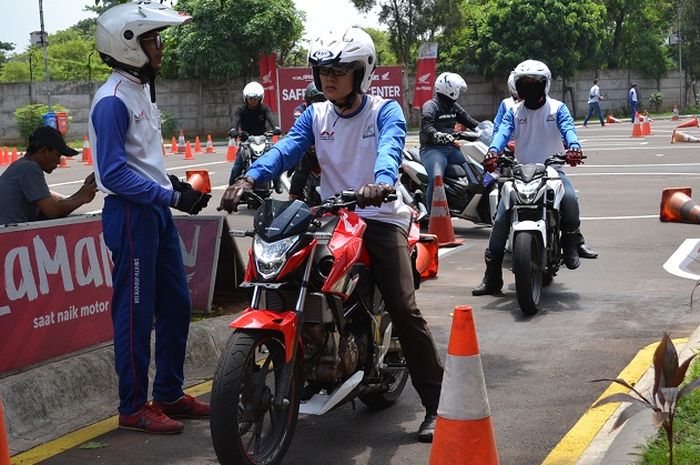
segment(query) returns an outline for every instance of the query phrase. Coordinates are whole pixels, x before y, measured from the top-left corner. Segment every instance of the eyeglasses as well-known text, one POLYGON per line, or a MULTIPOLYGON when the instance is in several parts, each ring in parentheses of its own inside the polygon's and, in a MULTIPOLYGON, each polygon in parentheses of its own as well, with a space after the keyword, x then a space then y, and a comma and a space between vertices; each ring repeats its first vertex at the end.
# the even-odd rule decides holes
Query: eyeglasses
POLYGON ((319 75, 324 76, 331 75, 335 77, 341 77, 347 75, 353 70, 348 68, 328 67, 319 67, 318 69, 319 75))
POLYGON ((158 34, 156 36, 150 37, 141 38, 141 41, 148 41, 153 40, 155 45, 156 49, 161 50, 162 50, 164 45, 162 37, 158 34))

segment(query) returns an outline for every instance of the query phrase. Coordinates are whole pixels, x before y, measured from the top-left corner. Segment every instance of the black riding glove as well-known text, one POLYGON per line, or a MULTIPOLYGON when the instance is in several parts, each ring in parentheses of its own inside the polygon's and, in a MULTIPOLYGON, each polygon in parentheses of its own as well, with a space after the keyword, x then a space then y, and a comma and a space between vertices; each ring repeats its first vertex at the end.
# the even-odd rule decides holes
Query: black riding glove
POLYGON ((192 186, 188 183, 181 181, 177 176, 173 175, 168 175, 169 179, 173 187, 173 190, 177 192, 185 192, 193 190, 192 186))
POLYGON ((211 195, 194 190, 180 192, 174 191, 172 205, 176 209, 192 215, 198 214, 202 209, 206 207, 211 196, 211 195))
POLYGON ((368 206, 373 206, 380 207, 387 195, 395 193, 395 189, 391 186, 384 183, 378 184, 367 184, 362 186, 357 193, 357 204, 360 208, 364 208, 368 206))
POLYGON ((437 132, 433 134, 433 139, 434 143, 441 145, 450 145, 454 143, 454 137, 450 134, 445 133, 441 132, 437 132))
POLYGON ((251 176, 241 176, 230 186, 225 191, 219 205, 218 210, 224 210, 229 213, 238 211, 237 208, 241 198, 245 192, 252 192, 255 181, 251 176))

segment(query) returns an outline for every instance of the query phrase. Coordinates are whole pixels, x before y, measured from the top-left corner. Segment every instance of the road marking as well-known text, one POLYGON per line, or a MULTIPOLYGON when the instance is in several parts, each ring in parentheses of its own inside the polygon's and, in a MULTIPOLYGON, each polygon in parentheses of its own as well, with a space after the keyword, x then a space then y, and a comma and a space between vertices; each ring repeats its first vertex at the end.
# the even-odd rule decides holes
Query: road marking
POLYGON ((700 275, 691 272, 689 268, 692 265, 698 266, 698 257, 700 253, 698 246, 700 239, 686 239, 677 249, 668 260, 664 263, 663 268, 670 273, 680 277, 696 281, 700 279, 700 275))
POLYGON ((669 175, 674 176, 695 177, 700 176, 700 171, 699 173, 677 172, 647 172, 633 173, 611 172, 600 172, 598 173, 567 173, 568 177, 598 176, 664 176, 669 175))
MULTIPOLYGON (((72 432, 53 440, 11 457, 12 465, 32 465, 48 459, 61 453, 109 432, 118 429, 118 415, 115 415, 96 423, 72 432)), ((211 391, 212 381, 210 380, 184 389, 186 393, 196 397, 211 391)))
MULTIPOLYGON (((607 404, 593 409, 594 402, 585 413, 546 457, 541 465, 570 465, 576 463, 591 443, 602 427, 615 412, 620 404, 619 403, 607 404)), ((653 354, 658 343, 653 343, 640 350, 636 355, 617 377, 623 379, 634 386, 651 366, 653 354)), ((615 393, 628 393, 630 390, 612 382, 596 401, 615 393)), ((684 339, 673 339, 674 344, 681 344, 688 340, 684 339)))
POLYGON ((595 217, 582 217, 579 219, 584 220, 618 220, 641 219, 658 219, 660 215, 656 214, 651 215, 641 215, 619 216, 595 217))

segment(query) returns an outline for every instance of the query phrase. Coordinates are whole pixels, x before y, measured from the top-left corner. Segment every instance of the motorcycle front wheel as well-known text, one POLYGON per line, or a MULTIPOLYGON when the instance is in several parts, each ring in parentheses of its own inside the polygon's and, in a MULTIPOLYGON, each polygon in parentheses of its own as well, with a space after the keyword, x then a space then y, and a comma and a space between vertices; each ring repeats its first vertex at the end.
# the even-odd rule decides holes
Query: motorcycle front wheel
POLYGON ((536 232, 524 231, 517 234, 513 250, 513 269, 515 277, 515 282, 517 298, 520 307, 523 312, 528 315, 533 315, 537 313, 543 285, 542 248, 541 241, 536 232))
POLYGON ((293 438, 299 409, 299 373, 296 366, 287 398, 289 402, 280 407, 274 405, 273 400, 282 375, 282 368, 285 363, 285 346, 275 333, 235 331, 229 338, 220 358, 214 377, 211 395, 210 430, 215 451, 221 465, 273 465, 281 462, 293 438))

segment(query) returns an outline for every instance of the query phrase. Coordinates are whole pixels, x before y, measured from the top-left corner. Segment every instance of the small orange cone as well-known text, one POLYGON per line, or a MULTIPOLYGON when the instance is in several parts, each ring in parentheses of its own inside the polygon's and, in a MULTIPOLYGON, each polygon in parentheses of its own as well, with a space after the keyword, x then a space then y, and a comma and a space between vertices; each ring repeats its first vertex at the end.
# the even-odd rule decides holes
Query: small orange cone
POLYGON ((89 142, 88 140, 88 136, 84 134, 83 141, 83 146, 81 158, 81 162, 85 162, 87 159, 88 153, 90 150, 89 142))
POLYGON ((421 279, 428 279, 436 276, 438 272, 438 262, 439 258, 438 249, 438 243, 437 236, 430 234, 420 234, 419 240, 416 243, 416 269, 420 275, 421 279))
POLYGON ((455 306, 444 372, 436 424, 430 457, 429 465, 498 465, 499 461, 487 395, 483 370, 471 307, 467 306, 455 306))
POLYGON ((188 170, 185 174, 186 178, 186 182, 190 184, 193 189, 205 193, 211 193, 211 184, 209 176, 207 170, 188 170))
POLYGON ((206 153, 215 153, 215 151, 212 140, 211 134, 208 134, 207 139, 206 147, 205 149, 206 153))
POLYGON ((69 166, 67 162, 67 157, 61 155, 60 160, 59 168, 69 168, 69 166))
POLYGON ((621 123, 621 120, 618 119, 611 115, 608 115, 607 118, 606 122, 610 124, 613 123, 621 123))
POLYGON ((278 135, 274 135, 273 134, 272 139, 273 144, 275 144, 279 141, 279 137, 278 135))
POLYGON ((5 427, 4 418, 4 409, 2 404, 2 400, 0 398, 0 465, 10 465, 11 461, 8 440, 7 432, 5 427))
POLYGON ((700 143, 700 139, 696 137, 690 135, 678 130, 674 130, 672 134, 671 143, 685 142, 696 143, 700 143))
POLYGON ((17 148, 13 146, 12 153, 10 160, 10 163, 14 163, 19 158, 17 150, 17 148))
POLYGON ((644 119, 644 120, 641 124, 642 132, 643 136, 644 136, 652 134, 651 129, 651 125, 648 117, 644 119))
POLYGON ((636 115, 633 125, 631 137, 643 137, 643 135, 641 125, 638 118, 638 115, 636 115))
POLYGON ((690 187, 672 187, 663 189, 660 207, 660 221, 665 222, 680 222, 700 224, 700 207, 690 197, 692 190, 690 187))
POLYGON ((434 182, 432 202, 429 224, 429 233, 438 236, 439 247, 452 247, 462 244, 463 240, 456 240, 450 216, 449 208, 441 175, 437 175, 434 182))
POLYGON ((227 157, 227 161, 231 162, 235 161, 238 148, 236 144, 236 140, 234 138, 230 138, 228 142, 227 157))
POLYGON ((188 140, 185 145, 185 155, 184 160, 194 160, 193 154, 191 148, 190 142, 188 140))
POLYGON ((10 164, 9 157, 8 147, 4 147, 0 153, 0 165, 6 165, 10 164))
POLYGON ((676 126, 676 129, 682 128, 695 127, 699 127, 700 125, 697 117, 695 117, 690 120, 680 124, 676 126))
POLYGON ((202 153, 201 143, 200 140, 199 136, 196 136, 195 138, 195 142, 194 153, 202 153))
POLYGON ((171 142, 171 153, 177 153, 178 151, 179 150, 177 141, 175 137, 173 135, 171 142))
POLYGON ((185 143, 184 133, 182 129, 181 129, 179 133, 178 142, 178 152, 182 153, 186 150, 185 143))
POLYGON ((678 106, 676 103, 673 108, 673 112, 672 119, 673 120, 675 121, 680 119, 679 115, 679 111, 678 106))

